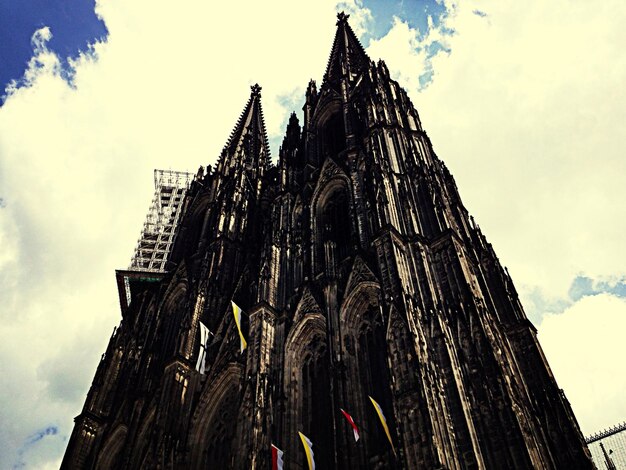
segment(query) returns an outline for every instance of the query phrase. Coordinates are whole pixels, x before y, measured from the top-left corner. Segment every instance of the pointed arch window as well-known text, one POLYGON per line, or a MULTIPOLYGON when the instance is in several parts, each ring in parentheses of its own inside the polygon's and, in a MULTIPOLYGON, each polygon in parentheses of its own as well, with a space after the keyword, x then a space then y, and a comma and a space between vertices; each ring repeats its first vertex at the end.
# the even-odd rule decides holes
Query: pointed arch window
POLYGON ((196 412, 189 435, 189 449, 190 455, 188 468, 198 470, 207 468, 224 469, 232 468, 235 457, 232 446, 235 438, 240 399, 239 393, 242 377, 242 366, 231 364, 210 385, 200 398, 200 404, 196 412))
POLYGON ((236 414, 236 403, 234 397, 226 397, 217 413, 212 424, 212 430, 207 439, 206 456, 204 462, 209 463, 211 468, 231 468, 231 445, 235 434, 236 414))
POLYGON ((331 115, 331 117, 324 122, 319 132, 320 144, 322 161, 327 157, 334 157, 346 148, 346 139, 343 118, 341 111, 337 111, 331 115))
POLYGON ((385 338, 385 328, 378 307, 370 304, 368 310, 364 316, 367 320, 362 323, 358 333, 357 348, 357 355, 360 359, 359 378, 367 410, 365 414, 369 431, 368 458, 379 457, 389 451, 389 445, 374 410, 367 403, 367 395, 374 397, 386 412, 386 416, 390 429, 394 429, 393 420, 393 413, 387 357, 387 344, 385 338))
POLYGON ((349 200, 346 189, 335 191, 324 206, 322 212, 321 222, 323 242, 332 241, 335 245, 336 260, 340 262, 349 255, 351 240, 349 200))
POLYGON ((331 468, 333 463, 331 458, 333 445, 332 434, 332 407, 330 395, 331 391, 329 371, 328 352, 320 337, 313 340, 311 346, 312 352, 307 355, 303 361, 301 372, 302 408, 302 423, 306 434, 315 444, 315 460, 319 468, 331 468))

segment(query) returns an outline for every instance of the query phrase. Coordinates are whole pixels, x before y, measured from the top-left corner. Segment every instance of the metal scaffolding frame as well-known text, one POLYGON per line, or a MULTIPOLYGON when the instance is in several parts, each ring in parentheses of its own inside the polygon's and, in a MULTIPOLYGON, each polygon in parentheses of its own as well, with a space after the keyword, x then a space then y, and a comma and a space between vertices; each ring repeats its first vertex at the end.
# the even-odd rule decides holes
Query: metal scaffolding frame
POLYGON ((155 193, 140 236, 130 263, 129 270, 134 271, 159 272, 165 272, 165 265, 171 250, 177 224, 181 215, 184 196, 194 175, 193 173, 169 170, 162 170, 154 169, 155 193))
POLYGON ((598 469, 607 469, 611 470, 620 469, 626 469, 626 421, 617 425, 589 436, 585 440, 591 453, 594 462, 598 469))

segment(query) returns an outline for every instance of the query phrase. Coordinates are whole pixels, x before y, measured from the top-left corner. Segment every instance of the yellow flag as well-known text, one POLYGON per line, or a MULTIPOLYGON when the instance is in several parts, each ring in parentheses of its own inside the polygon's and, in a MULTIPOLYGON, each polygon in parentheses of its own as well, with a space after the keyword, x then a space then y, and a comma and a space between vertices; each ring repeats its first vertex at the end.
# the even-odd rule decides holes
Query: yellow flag
POLYGON ((240 348, 241 354, 246 349, 247 343, 243 335, 241 328, 241 309, 232 301, 231 301, 233 313, 240 338, 240 344, 241 344, 240 348))
POLYGON ((314 454, 312 447, 312 443, 305 435, 300 432, 298 432, 299 435, 303 444, 304 449, 306 456, 308 464, 309 470, 315 470, 314 454))
POLYGON ((370 396, 368 396, 372 403, 378 415, 387 437, 391 445, 394 455, 396 455, 394 446, 391 438, 389 429, 382 409, 378 403, 370 396))

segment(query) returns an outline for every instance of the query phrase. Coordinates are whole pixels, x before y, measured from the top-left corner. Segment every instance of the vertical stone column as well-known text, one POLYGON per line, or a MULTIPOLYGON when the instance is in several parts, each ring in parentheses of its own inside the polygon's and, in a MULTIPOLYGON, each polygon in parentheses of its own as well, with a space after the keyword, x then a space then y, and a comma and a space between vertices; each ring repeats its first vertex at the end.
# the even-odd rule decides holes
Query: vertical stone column
POLYGON ((270 306, 263 302, 250 310, 249 349, 247 357, 245 389, 239 415, 237 433, 239 454, 236 459, 235 468, 243 470, 252 469, 264 469, 268 466, 273 410, 271 383, 274 365, 273 358, 275 354, 274 348, 275 338, 276 314, 270 306))
POLYGON ((359 173, 357 166, 358 164, 358 154, 351 153, 348 157, 350 165, 350 177, 352 184, 353 192, 352 197, 356 223, 356 232, 358 235, 359 243, 363 249, 367 249, 369 235, 366 221, 367 221, 366 201, 362 184, 362 179, 363 175, 359 173))
MULTIPOLYGON (((338 370, 341 361, 339 323, 339 307, 337 297, 337 281, 335 275, 335 265, 333 257, 327 256, 327 262, 331 263, 332 269, 332 275, 329 274, 329 266, 327 266, 327 282, 324 288, 327 324, 327 332, 328 350, 330 366, 330 388, 331 410, 337 410, 337 399, 341 394, 338 370)), ((331 458, 334 465, 337 469, 339 458, 337 452, 339 441, 337 419, 336 413, 331 412, 332 424, 332 430, 328 430, 333 433, 333 452, 331 458)), ((327 253, 334 253, 335 243, 331 241, 325 243, 327 253)))
POLYGON ((204 308, 205 300, 205 296, 203 292, 199 292, 197 296, 191 318, 189 329, 186 333, 186 337, 182 345, 182 355, 187 360, 191 359, 194 351, 198 329, 198 324, 204 308))

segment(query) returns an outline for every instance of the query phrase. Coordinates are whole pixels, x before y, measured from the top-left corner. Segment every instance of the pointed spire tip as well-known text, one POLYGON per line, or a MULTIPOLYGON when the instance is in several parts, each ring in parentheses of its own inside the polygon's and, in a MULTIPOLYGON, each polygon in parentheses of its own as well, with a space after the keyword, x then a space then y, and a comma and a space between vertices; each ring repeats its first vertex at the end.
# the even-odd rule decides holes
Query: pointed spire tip
POLYGON ((262 87, 257 83, 255 83, 255 84, 251 86, 251 96, 253 97, 257 96, 260 97, 260 93, 262 89, 262 87))
POLYGON ((337 16, 338 20, 336 24, 339 26, 340 24, 345 23, 346 23, 350 15, 345 13, 346 12, 342 11, 337 14, 337 16))

